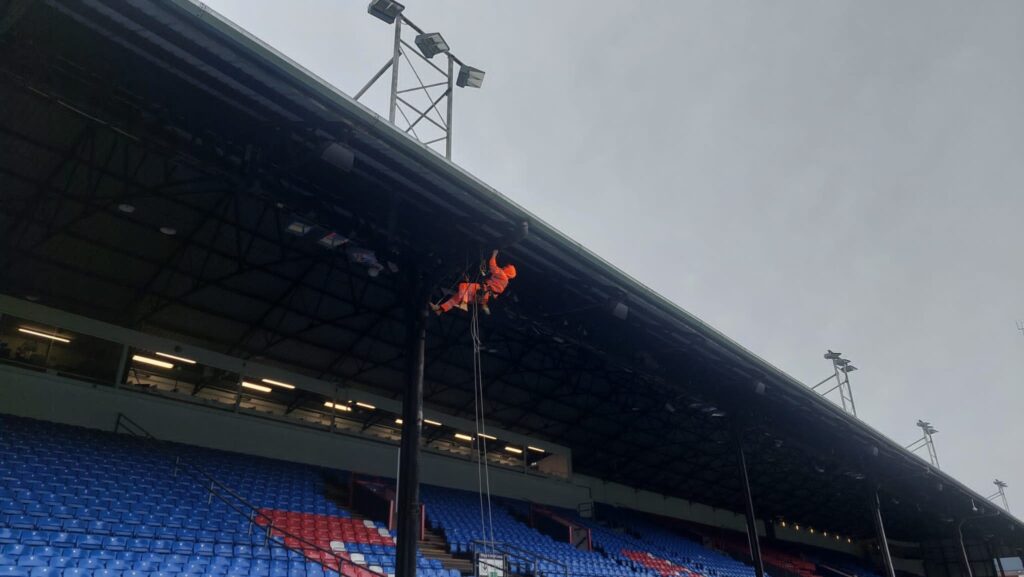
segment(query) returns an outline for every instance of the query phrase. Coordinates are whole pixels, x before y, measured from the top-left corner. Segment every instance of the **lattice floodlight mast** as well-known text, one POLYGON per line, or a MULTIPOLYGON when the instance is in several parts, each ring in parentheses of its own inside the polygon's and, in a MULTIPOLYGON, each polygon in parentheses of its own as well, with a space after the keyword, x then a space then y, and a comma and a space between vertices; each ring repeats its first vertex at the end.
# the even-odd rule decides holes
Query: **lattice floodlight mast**
POLYGON ((389 121, 429 146, 444 142, 446 158, 452 159, 453 97, 455 87, 481 88, 484 76, 484 71, 465 64, 450 51, 450 47, 441 34, 436 32, 425 32, 404 15, 405 6, 392 0, 371 0, 367 10, 370 14, 394 27, 393 51, 390 59, 354 97, 357 101, 390 69, 391 75, 388 114, 389 121), (400 70, 408 69, 415 81, 404 88, 400 86, 400 70), (407 27, 416 33, 412 45, 402 36, 407 27), (443 56, 446 61, 444 66, 439 66, 431 60, 436 56, 443 56), (455 64, 459 64, 459 72, 455 73, 455 64), (399 65, 404 59, 406 67, 399 65), (402 123, 397 122, 400 115, 402 123))
POLYGON ((1004 482, 996 478, 993 482, 997 489, 998 490, 987 498, 990 500, 994 500, 998 496, 1002 502, 1003 509, 1008 512, 1010 511, 1005 493, 1005 489, 1008 485, 1004 482))
POLYGON ((842 407, 844 411, 853 415, 857 416, 856 408, 849 379, 849 373, 858 370, 849 360, 842 357, 840 353, 828 350, 823 357, 827 360, 831 360, 833 364, 833 373, 812 387, 812 390, 816 390, 823 385, 834 380, 835 384, 829 389, 822 393, 822 396, 826 396, 834 391, 838 391, 842 407))
POLYGON ((935 467, 940 469, 939 461, 932 436, 939 431, 927 421, 918 420, 916 426, 922 429, 923 436, 905 447, 908 451, 916 452, 923 448, 927 448, 929 463, 935 467))

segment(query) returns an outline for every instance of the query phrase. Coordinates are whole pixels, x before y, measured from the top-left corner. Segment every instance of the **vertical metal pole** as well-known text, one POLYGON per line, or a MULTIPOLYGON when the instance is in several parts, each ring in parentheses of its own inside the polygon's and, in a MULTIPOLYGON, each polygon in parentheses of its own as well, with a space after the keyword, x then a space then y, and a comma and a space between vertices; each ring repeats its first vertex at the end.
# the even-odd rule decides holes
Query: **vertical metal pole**
POLYGON ((334 387, 332 399, 331 416, 330 431, 334 432, 336 429, 337 409, 338 397, 338 387, 335 383, 334 387))
POLYGON ((847 410, 845 395, 843 391, 843 381, 841 375, 840 377, 838 362, 837 364, 836 359, 832 359, 834 370, 834 374, 840 391, 840 395, 842 406, 845 413, 847 410))
POLYGON ((847 393, 850 404, 851 410, 854 416, 858 415, 857 414, 852 391, 849 380, 849 372, 844 371, 844 379, 847 393))
POLYGON ((872 514, 875 525, 877 536, 885 570, 886 577, 895 577, 895 571, 884 526, 884 523, 880 508, 880 503, 877 488, 871 498, 871 502, 872 514))
POLYGON ((400 15, 395 20, 394 26, 395 30, 393 49, 392 66, 391 70, 392 74, 390 95, 389 112, 389 120, 393 125, 396 119, 397 101, 397 96, 399 77, 399 62, 401 47, 401 26, 404 18, 400 15))
POLYGON ((447 82, 448 80, 447 91, 447 107, 446 130, 446 158, 451 161, 452 155, 453 109, 454 79, 454 60, 452 56, 448 54, 447 82))
POLYGON ((236 396, 235 403, 233 408, 233 412, 237 413, 239 411, 242 394, 242 384, 245 378, 239 373, 236 389, 236 396))
POLYGON ((957 535, 964 571, 964 575, 967 577, 974 577, 973 571, 965 543, 962 528, 966 519, 961 519, 957 525, 957 535))
POLYGON ((396 577, 416 577, 417 553, 420 525, 419 488, 419 460, 423 413, 422 401, 425 361, 426 328, 429 312, 428 303, 418 271, 414 271, 416 278, 409 309, 408 328, 408 369, 406 389, 403 399, 403 417, 400 463, 401 468, 398 481, 399 495, 397 522, 397 544, 396 577))
POLYGON ((117 371, 115 378, 114 385, 115 388, 120 388, 125 379, 127 369, 129 349, 128 345, 122 345, 122 348, 117 371))
POLYGON ((766 577, 757 533, 756 520, 745 456, 742 441, 742 434, 738 425, 734 431, 737 454, 737 462, 740 474, 740 479, 744 494, 745 501, 748 543, 756 577, 766 577))

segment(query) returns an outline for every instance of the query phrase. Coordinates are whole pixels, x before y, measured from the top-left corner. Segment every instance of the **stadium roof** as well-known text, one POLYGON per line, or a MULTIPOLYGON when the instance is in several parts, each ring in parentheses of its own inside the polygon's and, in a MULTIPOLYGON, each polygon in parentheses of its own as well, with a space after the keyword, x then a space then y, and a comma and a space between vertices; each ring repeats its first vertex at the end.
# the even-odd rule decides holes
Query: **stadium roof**
MULTIPOLYGON (((758 517, 787 519, 845 535, 871 536, 868 494, 880 484, 888 531, 896 539, 913 540, 953 534, 956 520, 996 509, 978 495, 613 266, 204 6, 184 0, 14 1, 0 21, 0 170, 3 291, 134 328, 177 337, 227 353, 282 365, 399 396, 404 384, 407 272, 416 266, 434 272, 438 284, 450 284, 485 252, 513 237, 521 221, 530 223, 530 235, 503 252, 521 271, 510 292, 483 323, 488 416, 504 428, 572 447, 575 471, 736 511, 743 510, 733 447, 735 428, 743 429, 758 517), (345 254, 348 247, 368 248, 393 265, 374 277, 345 254), (352 166, 323 160, 327 149, 353 152, 352 166), (331 232, 349 241, 332 249, 320 241, 331 232), (611 312, 619 304, 629 307, 625 320, 611 312)), ((466 316, 454 314, 430 322, 425 402, 460 417, 473 414, 471 351, 466 316)), ((972 530, 1020 542, 1020 522, 1005 514, 978 520, 972 530)))

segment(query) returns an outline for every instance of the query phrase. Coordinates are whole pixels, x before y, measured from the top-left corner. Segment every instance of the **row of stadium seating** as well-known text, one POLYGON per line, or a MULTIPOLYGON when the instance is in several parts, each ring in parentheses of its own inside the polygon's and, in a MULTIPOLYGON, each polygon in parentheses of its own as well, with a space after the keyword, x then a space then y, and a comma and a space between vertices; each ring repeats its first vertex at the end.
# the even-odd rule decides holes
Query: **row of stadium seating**
MULTIPOLYGON (((394 574, 394 539, 382 523, 352 519, 346 508, 327 497, 326 485, 329 479, 345 482, 338 472, 262 458, 158 442, 133 437, 0 415, 0 577, 162 577, 193 575, 252 575, 260 577, 327 577, 337 574, 337 559, 283 535, 282 528, 354 562, 340 571, 347 577, 369 577, 373 573, 394 574), (239 491, 247 502, 259 504, 276 525, 268 540, 265 521, 250 523, 250 512, 233 501, 231 505, 211 496, 206 480, 190 473, 186 463, 195 463, 225 485, 239 491)), ((426 577, 459 577, 433 560, 418 558, 418 572, 426 577)))
MULTIPOLYGON (((253 575, 259 577, 338 577, 337 555, 352 562, 339 571, 346 577, 371 577, 372 573, 394 574, 396 541, 383 522, 355 518, 344 504, 331 497, 331 488, 348 486, 348 473, 264 458, 152 441, 133 437, 0 415, 0 577, 161 577, 203 575, 253 575), (190 472, 192 462, 261 510, 252 523, 249 510, 211 497, 209 481, 190 472)), ((567 573, 587 577, 754 577, 753 568, 672 531, 645 516, 625 509, 603 508, 601 523, 579 517, 574 510, 550 509, 559 516, 590 529, 594 551, 581 550, 526 525, 532 506, 524 501, 494 497, 489 515, 481 516, 481 500, 477 493, 423 485, 422 494, 430 527, 446 537, 450 553, 468 557, 478 541, 492 539, 532 553, 510 558, 510 570, 523 575, 536 568, 542 577, 567 573)), ((767 549, 767 559, 804 577, 814 577, 813 563, 767 549)), ((418 573, 426 577, 459 577, 458 572, 420 555, 417 560, 418 573)), ((860 568, 849 572, 862 577, 877 577, 860 568)))

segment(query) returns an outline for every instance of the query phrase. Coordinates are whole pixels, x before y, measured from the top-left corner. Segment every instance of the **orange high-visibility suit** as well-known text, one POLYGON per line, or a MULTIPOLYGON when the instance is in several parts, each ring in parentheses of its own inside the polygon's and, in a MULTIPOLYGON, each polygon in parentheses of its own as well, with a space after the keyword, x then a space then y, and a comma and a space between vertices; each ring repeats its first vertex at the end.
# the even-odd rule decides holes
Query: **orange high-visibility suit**
POLYGON ((492 297, 496 297, 504 292, 507 288, 510 280, 516 276, 517 272, 514 266, 510 264, 503 267, 499 266, 496 259, 498 251, 494 250, 488 262, 488 268, 489 274, 482 284, 469 282, 463 282, 459 283, 457 292, 446 301, 435 308, 435 312, 442 313, 447 312, 454 308, 459 308, 463 310, 468 310, 468 306, 478 300, 484 312, 489 314, 488 302, 492 297))

